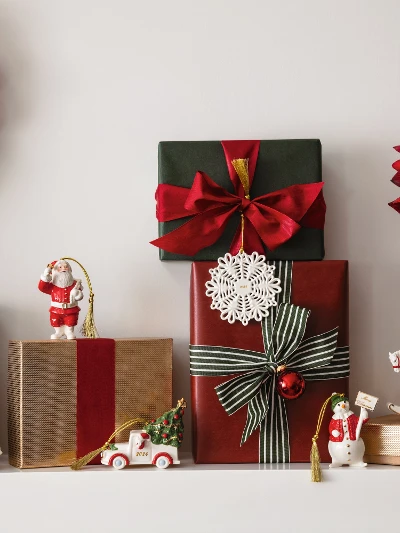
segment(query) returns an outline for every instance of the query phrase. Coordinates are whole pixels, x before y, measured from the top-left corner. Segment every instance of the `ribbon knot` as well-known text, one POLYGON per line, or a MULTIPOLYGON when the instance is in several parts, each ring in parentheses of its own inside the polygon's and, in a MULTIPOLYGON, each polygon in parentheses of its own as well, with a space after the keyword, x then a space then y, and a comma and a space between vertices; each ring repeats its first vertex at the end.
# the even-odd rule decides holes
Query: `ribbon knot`
POLYGON ((263 368, 264 372, 264 377, 268 377, 274 375, 277 371, 279 365, 277 363, 273 362, 269 362, 265 364, 263 368))
POLYGON ((252 203, 253 202, 249 199, 245 197, 241 199, 241 207, 243 213, 252 203))

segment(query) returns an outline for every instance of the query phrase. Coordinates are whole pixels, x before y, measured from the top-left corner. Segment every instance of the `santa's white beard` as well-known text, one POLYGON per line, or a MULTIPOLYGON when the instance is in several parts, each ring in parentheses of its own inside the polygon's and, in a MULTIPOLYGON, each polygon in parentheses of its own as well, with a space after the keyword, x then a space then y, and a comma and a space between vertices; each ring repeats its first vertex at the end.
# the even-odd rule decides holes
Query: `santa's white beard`
POLYGON ((74 283, 74 279, 71 272, 70 271, 67 271, 63 272, 54 272, 53 274, 52 281, 54 285, 61 288, 65 288, 68 287, 74 283))

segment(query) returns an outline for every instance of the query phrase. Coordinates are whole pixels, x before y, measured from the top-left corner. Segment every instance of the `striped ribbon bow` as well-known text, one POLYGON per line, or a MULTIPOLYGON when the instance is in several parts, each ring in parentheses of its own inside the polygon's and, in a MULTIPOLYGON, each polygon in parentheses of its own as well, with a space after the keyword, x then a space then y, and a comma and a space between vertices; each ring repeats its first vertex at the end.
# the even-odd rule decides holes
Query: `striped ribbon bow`
MULTIPOLYGON (((289 431, 286 413, 285 401, 276 391, 276 374, 279 366, 284 365, 288 369, 300 372, 306 380, 323 380, 349 377, 349 347, 337 347, 338 328, 310 338, 303 340, 307 322, 310 311, 289 303, 280 303, 277 308, 270 309, 270 313, 261 324, 265 353, 227 347, 194 345, 190 345, 190 367, 192 376, 226 376, 240 374, 214 388, 221 403, 229 416, 247 404, 247 418, 240 445, 245 443, 251 434, 260 426, 260 463, 290 462, 289 431)), ((290 300, 291 270, 291 263, 283 262, 278 265, 281 271, 280 278, 283 282, 283 290, 280 296, 281 301, 290 300)))

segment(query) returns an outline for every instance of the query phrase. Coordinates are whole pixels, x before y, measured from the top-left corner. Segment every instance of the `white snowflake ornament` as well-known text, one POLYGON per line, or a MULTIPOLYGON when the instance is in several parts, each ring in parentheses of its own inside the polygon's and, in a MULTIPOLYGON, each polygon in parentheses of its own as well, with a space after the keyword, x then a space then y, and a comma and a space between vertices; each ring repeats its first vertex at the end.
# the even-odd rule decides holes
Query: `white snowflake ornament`
POLYGON ((244 326, 252 319, 260 321, 269 314, 269 308, 277 305, 275 295, 281 291, 280 279, 274 277, 275 266, 266 264, 266 257, 255 252, 250 255, 242 252, 233 256, 229 253, 218 259, 218 266, 210 270, 211 280, 206 282, 206 295, 212 298, 211 309, 221 310, 221 320, 227 320, 231 325, 237 320, 241 321, 244 326))

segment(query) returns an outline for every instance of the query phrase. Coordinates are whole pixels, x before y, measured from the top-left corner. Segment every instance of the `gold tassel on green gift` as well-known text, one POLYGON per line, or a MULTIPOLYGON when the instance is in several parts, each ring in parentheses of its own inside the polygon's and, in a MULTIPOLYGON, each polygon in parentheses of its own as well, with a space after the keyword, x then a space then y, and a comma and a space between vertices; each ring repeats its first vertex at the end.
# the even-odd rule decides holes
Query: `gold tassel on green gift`
POLYGON ((244 190, 245 196, 248 199, 250 199, 250 180, 248 167, 249 159, 235 159, 231 161, 231 162, 239 178, 244 190))
MULTIPOLYGON (((246 199, 250 200, 250 181, 248 165, 249 163, 249 159, 233 159, 231 162, 238 176, 243 187, 246 199)), ((241 212, 241 242, 240 253, 244 253, 244 227, 245 221, 243 212, 241 212)))
MULTIPOLYGON (((325 401, 320 411, 317 424, 316 432, 312 439, 312 444, 310 456, 311 468, 311 482, 322 482, 322 473, 320 465, 320 456, 317 444, 317 440, 319 436, 319 434, 326 409, 329 402, 337 393, 332 393, 325 401)), ((345 397, 345 394, 342 393, 338 396, 345 397)))
POLYGON ((99 336, 95 323, 94 318, 94 308, 93 310, 94 302, 94 294, 92 288, 91 282, 88 274, 86 270, 80 262, 73 258, 69 257, 63 257, 62 260, 68 261, 72 261, 79 265, 83 272, 85 276, 88 285, 89 291, 89 304, 87 314, 85 318, 80 331, 84 337, 89 338, 98 338, 99 336))

